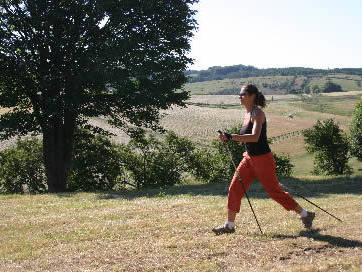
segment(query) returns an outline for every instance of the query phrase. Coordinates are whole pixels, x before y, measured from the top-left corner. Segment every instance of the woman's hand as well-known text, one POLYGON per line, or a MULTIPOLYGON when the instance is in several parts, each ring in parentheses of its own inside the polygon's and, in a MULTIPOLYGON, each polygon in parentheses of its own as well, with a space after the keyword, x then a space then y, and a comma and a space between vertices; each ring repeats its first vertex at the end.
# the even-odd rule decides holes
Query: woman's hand
POLYGON ((227 141, 232 139, 232 135, 228 133, 224 132, 225 133, 220 133, 219 136, 220 141, 224 142, 225 143, 227 141))
POLYGON ((220 141, 224 143, 227 141, 227 138, 224 134, 224 133, 221 134, 220 132, 219 137, 220 141))

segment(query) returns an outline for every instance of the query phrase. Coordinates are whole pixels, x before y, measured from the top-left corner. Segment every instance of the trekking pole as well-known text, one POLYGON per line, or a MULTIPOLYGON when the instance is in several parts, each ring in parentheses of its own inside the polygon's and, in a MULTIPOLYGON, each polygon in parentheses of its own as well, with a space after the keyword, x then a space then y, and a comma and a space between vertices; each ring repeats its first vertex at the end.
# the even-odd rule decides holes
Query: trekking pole
POLYGON ((285 188, 293 194, 294 194, 300 197, 316 207, 323 211, 332 217, 341 222, 343 222, 343 221, 327 211, 317 205, 311 201, 309 200, 305 197, 299 194, 294 191, 292 191, 286 186, 282 184, 280 185, 285 188))
MULTIPOLYGON (((230 150, 226 143, 225 145, 226 149, 228 154, 229 154, 230 159, 233 165, 241 183, 243 190, 248 202, 253 214, 259 229, 261 234, 263 234, 262 230, 259 223, 253 208, 248 196, 248 195, 243 182, 239 173, 237 170, 237 168, 232 156, 232 152, 231 154, 230 150)), ((223 132, 219 130, 218 131, 219 134, 223 134, 223 132)))

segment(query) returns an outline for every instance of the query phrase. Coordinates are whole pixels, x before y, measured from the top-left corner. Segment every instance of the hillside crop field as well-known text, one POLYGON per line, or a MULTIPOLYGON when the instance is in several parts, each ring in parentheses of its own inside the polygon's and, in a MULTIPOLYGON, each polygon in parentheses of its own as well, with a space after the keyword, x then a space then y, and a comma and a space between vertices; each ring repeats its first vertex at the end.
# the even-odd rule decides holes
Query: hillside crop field
POLYGON ((189 91, 193 95, 197 95, 214 94, 224 90, 237 89, 242 85, 250 83, 255 84, 266 94, 270 95, 285 94, 286 91, 292 89, 301 89, 305 87, 311 87, 315 85, 321 88, 329 80, 333 83, 340 85, 343 91, 348 92, 357 90, 361 92, 362 88, 361 83, 362 77, 358 75, 336 74, 331 73, 330 75, 312 76, 307 77, 303 75, 299 76, 265 76, 241 78, 230 78, 218 80, 211 80, 207 81, 190 83, 186 84, 184 88, 189 91))
MULTIPOLYGON (((268 136, 272 137, 295 131, 312 127, 318 119, 323 120, 330 118, 334 118, 344 130, 348 128, 355 105, 361 97, 362 92, 347 92, 336 94, 325 94, 311 98, 294 95, 269 95, 266 97, 268 101, 268 105, 265 110, 268 121, 268 136)), ((202 142, 209 141, 216 137, 218 129, 230 128, 241 123, 245 111, 239 104, 238 95, 195 95, 190 98, 188 108, 177 108, 163 112, 165 115, 161 122, 166 129, 173 130, 179 135, 202 142)))

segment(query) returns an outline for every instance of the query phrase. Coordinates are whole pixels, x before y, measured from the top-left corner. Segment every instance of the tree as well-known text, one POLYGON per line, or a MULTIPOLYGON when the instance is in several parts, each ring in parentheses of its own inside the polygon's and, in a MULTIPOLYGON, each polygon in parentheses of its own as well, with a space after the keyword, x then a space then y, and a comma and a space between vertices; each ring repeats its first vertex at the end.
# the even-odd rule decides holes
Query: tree
POLYGON ((77 126, 98 131, 103 131, 88 124, 91 117, 106 117, 109 123, 132 133, 132 126, 157 129, 161 109, 166 109, 174 105, 183 106, 189 94, 185 91, 177 91, 187 80, 183 72, 192 61, 187 55, 190 49, 190 39, 196 26, 194 17, 195 11, 190 6, 199 0, 135 0, 131 1, 115 0, 67 0, 59 1, 37 0, 0 0, 0 107, 10 108, 9 112, 0 116, 0 139, 31 133, 43 133, 43 153, 49 192, 65 191, 73 150, 74 132, 77 126), (108 92, 106 88, 112 88, 113 92, 108 92))
POLYGON ((320 87, 317 85, 313 85, 310 89, 311 94, 319 94, 320 92, 320 87))
POLYGON ((351 154, 356 157, 357 157, 359 161, 362 161, 362 97, 361 99, 356 105, 352 121, 350 128, 350 138, 351 154))
POLYGON ((313 172, 317 174, 337 175, 340 174, 349 174, 352 169, 348 166, 349 154, 349 147, 347 137, 334 121, 332 118, 324 121, 318 120, 316 124, 311 128, 304 131, 303 133, 307 151, 315 154, 314 161, 314 167, 313 172))
POLYGON ((322 92, 326 93, 335 92, 343 92, 343 90, 341 86, 337 84, 332 82, 330 78, 327 78, 327 80, 323 88, 322 87, 322 92))

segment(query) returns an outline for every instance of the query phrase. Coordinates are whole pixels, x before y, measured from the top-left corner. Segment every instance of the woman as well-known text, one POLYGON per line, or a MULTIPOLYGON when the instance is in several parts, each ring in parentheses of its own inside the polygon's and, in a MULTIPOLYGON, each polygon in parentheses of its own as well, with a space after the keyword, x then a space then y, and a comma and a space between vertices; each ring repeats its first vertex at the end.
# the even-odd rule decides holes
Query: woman
POLYGON ((247 191, 254 178, 258 179, 270 197, 284 207, 288 211, 293 210, 299 215, 303 223, 306 228, 311 228, 315 213, 304 210, 288 193, 283 191, 276 176, 276 166, 275 161, 268 144, 266 133, 266 119, 265 114, 262 110, 266 105, 266 101, 264 96, 255 85, 250 84, 242 87, 239 95, 240 103, 246 108, 246 112, 240 134, 229 134, 225 133, 220 135, 220 140, 224 142, 228 140, 231 140, 245 143, 246 149, 243 160, 241 161, 233 178, 229 189, 227 205, 227 220, 225 224, 212 230, 215 234, 232 233, 235 231, 235 218, 240 209, 241 198, 245 195, 239 177, 239 174, 247 191))

